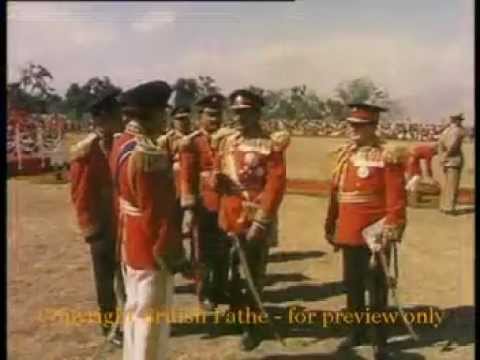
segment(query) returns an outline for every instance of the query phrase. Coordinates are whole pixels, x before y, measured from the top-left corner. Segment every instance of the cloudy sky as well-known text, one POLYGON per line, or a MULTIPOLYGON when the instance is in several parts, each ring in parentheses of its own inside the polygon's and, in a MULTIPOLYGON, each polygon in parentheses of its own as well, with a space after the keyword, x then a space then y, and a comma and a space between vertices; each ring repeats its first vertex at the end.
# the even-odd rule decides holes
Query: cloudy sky
POLYGON ((474 71, 473 0, 408 0, 396 1, 374 0, 298 0, 294 2, 199 2, 132 2, 78 2, 8 2, 8 77, 10 81, 17 79, 21 67, 30 61, 45 65, 55 76, 53 85, 61 95, 72 81, 82 83, 92 76, 110 76, 113 82, 125 89, 145 80, 163 79, 173 83, 178 77, 212 75, 224 92, 252 84, 275 89, 305 84, 322 96, 330 96, 339 82, 359 77, 367 76, 388 90, 393 98, 400 100, 414 119, 436 121, 452 112, 464 111, 470 124, 474 114, 474 71))

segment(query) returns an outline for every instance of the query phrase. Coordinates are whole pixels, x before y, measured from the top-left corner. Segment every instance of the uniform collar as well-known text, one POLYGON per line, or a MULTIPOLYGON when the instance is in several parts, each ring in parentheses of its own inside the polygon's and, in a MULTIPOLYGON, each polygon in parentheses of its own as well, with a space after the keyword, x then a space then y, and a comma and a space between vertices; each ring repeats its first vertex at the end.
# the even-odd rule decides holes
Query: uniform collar
POLYGON ((377 137, 376 137, 373 142, 369 145, 364 145, 360 146, 355 143, 355 142, 350 140, 349 143, 349 148, 351 148, 353 150, 360 150, 365 151, 369 149, 376 148, 377 148, 384 144, 384 141, 381 139, 377 137))

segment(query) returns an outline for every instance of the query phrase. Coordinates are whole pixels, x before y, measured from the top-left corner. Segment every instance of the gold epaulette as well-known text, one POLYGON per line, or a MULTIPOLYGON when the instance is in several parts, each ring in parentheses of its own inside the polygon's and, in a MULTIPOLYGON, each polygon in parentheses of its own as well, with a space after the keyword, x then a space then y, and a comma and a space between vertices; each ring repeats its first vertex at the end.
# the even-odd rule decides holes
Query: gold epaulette
POLYGON ((383 148, 382 157, 383 161, 388 164, 402 164, 406 162, 408 158, 409 154, 408 148, 404 146, 386 146, 383 148))
POLYGON ((179 142, 179 148, 181 149, 185 149, 191 145, 194 138, 202 133, 202 131, 200 130, 196 130, 191 133, 183 136, 182 137, 179 142))
POLYGON ((169 129, 171 130, 167 131, 167 133, 163 135, 160 135, 160 137, 165 136, 168 138, 173 137, 176 133, 177 132, 173 129, 169 129))
POLYGON ((222 127, 213 134, 211 140, 211 145, 213 149, 220 149, 221 145, 224 141, 227 138, 234 135, 238 135, 239 131, 235 129, 232 128, 222 127))
POLYGON ((275 151, 283 151, 289 146, 291 138, 289 133, 286 131, 278 131, 271 134, 270 138, 272 142, 272 150, 275 151))
POLYGON ((163 135, 156 139, 156 143, 150 140, 144 139, 139 140, 131 156, 131 164, 136 169, 145 172, 150 172, 160 170, 166 170, 170 166, 168 150, 168 139, 167 135, 163 135))
POLYGON ((345 153, 349 151, 352 146, 352 144, 348 143, 346 144, 344 144, 337 147, 333 150, 329 151, 329 153, 328 154, 331 159, 335 159, 337 161, 341 159, 345 153))
POLYGON ((94 133, 90 133, 87 137, 82 140, 74 145, 70 147, 70 159, 71 161, 76 160, 85 156, 89 153, 92 145, 94 141, 98 138, 98 134, 94 133))

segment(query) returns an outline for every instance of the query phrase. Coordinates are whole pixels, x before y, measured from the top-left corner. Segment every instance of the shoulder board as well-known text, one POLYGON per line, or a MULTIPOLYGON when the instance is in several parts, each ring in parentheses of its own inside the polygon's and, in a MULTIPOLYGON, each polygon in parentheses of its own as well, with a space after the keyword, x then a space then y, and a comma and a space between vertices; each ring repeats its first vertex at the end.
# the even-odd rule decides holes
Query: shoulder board
POLYGON ((169 165, 168 142, 168 138, 166 134, 159 137, 155 144, 152 140, 141 139, 137 144, 133 151, 131 161, 136 169, 145 172, 149 172, 168 169, 169 165))
POLYGON ((196 130, 191 133, 183 136, 182 136, 179 142, 179 145, 180 149, 184 149, 191 145, 193 140, 199 135, 202 133, 200 130, 196 130))
POLYGON ((409 153, 408 149, 404 146, 386 146, 383 148, 382 155, 382 159, 385 163, 394 164, 401 164, 406 162, 408 157, 409 153))
POLYGON ((289 133, 286 131, 278 131, 271 134, 270 138, 272 142, 272 147, 273 151, 283 151, 289 146, 291 138, 289 133))
POLYGON ((224 127, 216 131, 212 136, 211 140, 211 144, 212 148, 217 149, 219 149, 224 140, 230 137, 235 135, 235 136, 239 135, 239 131, 235 129, 231 128, 224 127))
POLYGON ((139 142, 139 151, 143 151, 142 152, 155 154, 156 152, 163 153, 168 152, 169 147, 169 143, 170 137, 168 133, 167 134, 161 135, 156 139, 156 143, 143 141, 139 142))
POLYGON ((176 132, 174 129, 170 129, 172 130, 167 131, 167 133, 163 135, 162 135, 159 137, 163 136, 167 136, 165 137, 170 138, 175 137, 177 133, 176 132))
POLYGON ((95 133, 90 133, 87 137, 82 140, 74 145, 70 147, 70 158, 71 160, 75 160, 83 157, 87 155, 90 151, 91 147, 93 143, 98 137, 99 136, 95 133))
POLYGON ((329 152, 329 154, 330 156, 338 159, 339 158, 343 156, 352 146, 352 144, 348 143, 346 144, 344 144, 337 147, 333 150, 329 152))

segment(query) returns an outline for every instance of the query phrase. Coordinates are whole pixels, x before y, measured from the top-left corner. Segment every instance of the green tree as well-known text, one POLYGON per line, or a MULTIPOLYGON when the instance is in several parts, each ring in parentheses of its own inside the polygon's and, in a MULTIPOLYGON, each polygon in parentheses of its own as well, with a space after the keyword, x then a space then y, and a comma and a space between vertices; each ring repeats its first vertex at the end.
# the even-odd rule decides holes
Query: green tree
POLYGON ((389 100, 389 94, 382 88, 378 86, 370 79, 365 77, 363 78, 358 78, 353 80, 340 83, 335 90, 335 93, 339 100, 343 102, 345 105, 356 102, 366 102, 382 104, 389 100))
POLYGON ((174 93, 173 100, 173 106, 191 106, 195 101, 198 96, 199 92, 198 85, 196 79, 192 78, 179 78, 173 86, 174 93))
POLYGON ((389 93, 383 88, 377 85, 370 79, 364 77, 345 82, 340 83, 335 90, 336 99, 332 99, 332 110, 331 115, 338 118, 343 118, 348 111, 347 105, 350 103, 365 102, 378 105, 390 109, 385 118, 388 119, 403 116, 403 110, 399 103, 391 98, 389 93), (343 110, 338 109, 338 103, 342 104, 343 110))
POLYGON ((18 82, 11 83, 7 86, 9 101, 13 106, 21 107, 26 110, 33 113, 46 113, 52 104, 58 102, 59 95, 55 94, 55 89, 49 85, 53 79, 52 74, 43 66, 38 64, 30 63, 20 71, 20 77, 18 82))
POLYGON ((120 88, 112 83, 109 77, 106 76, 102 77, 93 77, 86 81, 82 86, 77 83, 72 83, 66 91, 64 105, 64 111, 70 114, 71 118, 75 120, 81 120, 88 111, 89 107, 96 98, 106 92, 117 90, 121 90, 120 88))
POLYGON ((216 82, 214 78, 210 76, 204 76, 200 75, 197 80, 198 90, 197 98, 201 98, 201 97, 215 93, 217 93, 221 91, 220 87, 216 84, 216 82))

